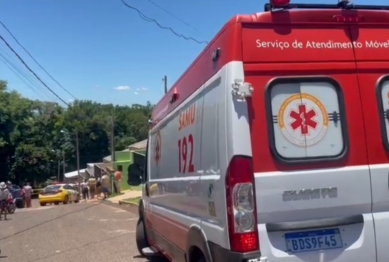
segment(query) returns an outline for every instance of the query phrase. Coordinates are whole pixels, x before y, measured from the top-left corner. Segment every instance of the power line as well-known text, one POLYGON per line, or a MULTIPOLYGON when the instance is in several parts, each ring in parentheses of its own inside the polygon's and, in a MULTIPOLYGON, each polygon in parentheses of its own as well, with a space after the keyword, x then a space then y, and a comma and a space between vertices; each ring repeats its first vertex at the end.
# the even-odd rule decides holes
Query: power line
POLYGON ((186 36, 182 34, 178 33, 171 28, 172 27, 167 27, 162 25, 156 20, 145 15, 138 9, 128 4, 123 0, 120 1, 127 7, 137 12, 140 18, 148 22, 151 22, 157 25, 159 28, 170 31, 172 33, 178 37, 182 38, 189 41, 193 41, 199 44, 208 44, 208 41, 202 41, 195 39, 196 38, 186 36))
POLYGON ((30 57, 50 78, 55 82, 68 94, 75 99, 77 98, 73 95, 56 80, 41 64, 34 58, 31 54, 17 39, 7 27, 5 24, 0 21, 0 23, 4 28, 11 36, 15 41, 30 57))
POLYGON ((70 105, 66 102, 57 94, 44 82, 41 79, 26 63, 20 56, 10 45, 0 34, 0 38, 7 46, 17 57, 22 63, 44 86, 54 95, 66 105, 68 106, 70 105))
POLYGON ((157 4, 151 0, 148 0, 148 2, 149 2, 156 7, 168 14, 177 20, 191 28, 200 33, 200 31, 196 28, 190 25, 189 23, 178 17, 169 11, 157 4))
POLYGON ((0 51, 0 59, 10 70, 14 72, 16 76, 20 79, 29 87, 34 91, 38 98, 39 100, 39 96, 36 94, 38 93, 42 94, 48 98, 51 99, 53 99, 48 96, 48 94, 44 93, 33 80, 28 77, 24 72, 13 63, 9 60, 12 60, 4 53, 3 55, 0 51))

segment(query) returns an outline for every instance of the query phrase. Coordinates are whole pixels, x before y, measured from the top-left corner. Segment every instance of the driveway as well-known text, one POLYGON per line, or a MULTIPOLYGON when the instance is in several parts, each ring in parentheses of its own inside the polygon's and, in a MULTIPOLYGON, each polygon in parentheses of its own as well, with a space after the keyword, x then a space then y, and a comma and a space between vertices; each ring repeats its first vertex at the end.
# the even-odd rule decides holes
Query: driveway
POLYGON ((11 215, 8 221, 0 221, 0 248, 2 252, 0 258, 1 262, 33 262, 37 261, 44 262, 67 262, 72 261, 95 262, 119 262, 136 261, 143 262, 148 260, 139 258, 135 243, 135 230, 137 219, 136 215, 118 207, 97 202, 82 203, 65 205, 40 207, 34 201, 33 208, 17 210, 15 214, 11 215))

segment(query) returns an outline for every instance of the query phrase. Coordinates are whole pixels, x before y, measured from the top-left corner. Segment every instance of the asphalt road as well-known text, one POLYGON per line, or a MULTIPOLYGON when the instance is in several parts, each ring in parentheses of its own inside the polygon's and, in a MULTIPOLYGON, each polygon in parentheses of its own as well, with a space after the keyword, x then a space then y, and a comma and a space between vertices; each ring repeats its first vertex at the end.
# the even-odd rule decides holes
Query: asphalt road
POLYGON ((101 203, 82 203, 56 206, 38 207, 35 201, 33 208, 17 210, 15 214, 10 215, 9 220, 0 222, 0 236, 1 262, 69 262, 73 261, 92 262, 122 262, 133 261, 144 262, 148 259, 138 257, 135 241, 135 228, 137 220, 136 215, 117 207, 101 203))

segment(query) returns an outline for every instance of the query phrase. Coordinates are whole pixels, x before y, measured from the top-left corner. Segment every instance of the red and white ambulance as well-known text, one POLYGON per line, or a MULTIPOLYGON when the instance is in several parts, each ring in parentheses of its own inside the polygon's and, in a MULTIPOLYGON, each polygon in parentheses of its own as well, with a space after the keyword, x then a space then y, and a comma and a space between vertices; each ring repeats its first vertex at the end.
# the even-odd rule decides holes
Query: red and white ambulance
POLYGON ((343 1, 333 5, 293 4, 286 0, 273 0, 263 12, 250 15, 237 15, 228 22, 156 106, 152 115, 144 177, 145 188, 139 211, 137 241, 140 252, 145 255, 163 255, 172 261, 203 262, 245 261, 256 262, 312 262, 389 261, 389 6, 359 6, 343 1))

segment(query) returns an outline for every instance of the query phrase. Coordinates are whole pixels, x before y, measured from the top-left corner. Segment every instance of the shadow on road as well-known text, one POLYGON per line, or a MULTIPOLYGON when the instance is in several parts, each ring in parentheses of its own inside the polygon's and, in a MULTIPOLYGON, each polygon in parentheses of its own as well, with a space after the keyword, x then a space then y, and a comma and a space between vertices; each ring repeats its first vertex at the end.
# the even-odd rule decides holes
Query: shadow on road
POLYGON ((161 257, 146 258, 140 255, 135 255, 137 256, 133 256, 133 258, 141 258, 145 259, 144 262, 167 262, 170 261, 165 258, 161 256, 161 257))

